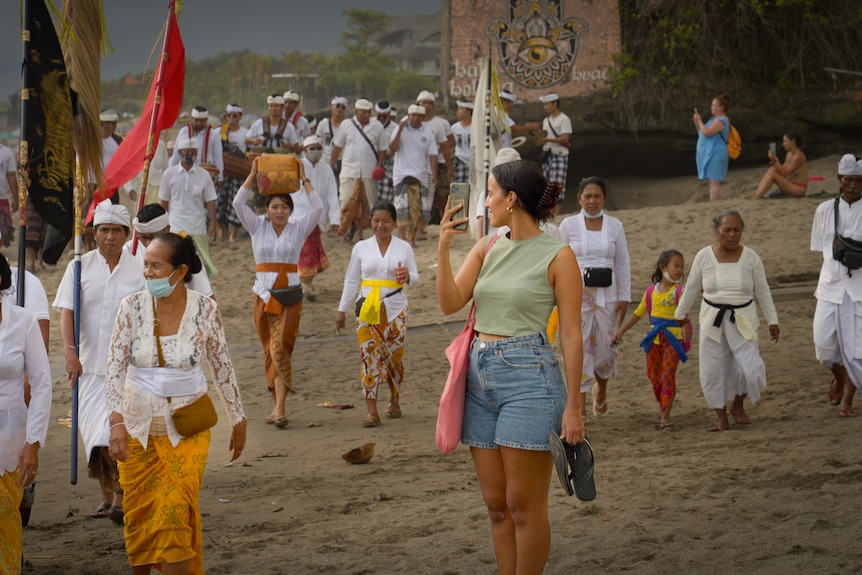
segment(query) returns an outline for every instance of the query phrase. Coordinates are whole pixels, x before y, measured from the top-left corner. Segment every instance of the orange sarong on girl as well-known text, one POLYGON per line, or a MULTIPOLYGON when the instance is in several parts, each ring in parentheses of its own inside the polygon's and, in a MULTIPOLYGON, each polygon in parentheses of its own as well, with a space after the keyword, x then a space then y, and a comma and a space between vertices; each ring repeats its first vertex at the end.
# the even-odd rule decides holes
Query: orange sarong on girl
POLYGON ((11 471, 0 475, 0 573, 12 575, 21 574, 22 546, 22 528, 19 508, 23 495, 23 489, 18 486, 19 477, 18 473, 11 471))

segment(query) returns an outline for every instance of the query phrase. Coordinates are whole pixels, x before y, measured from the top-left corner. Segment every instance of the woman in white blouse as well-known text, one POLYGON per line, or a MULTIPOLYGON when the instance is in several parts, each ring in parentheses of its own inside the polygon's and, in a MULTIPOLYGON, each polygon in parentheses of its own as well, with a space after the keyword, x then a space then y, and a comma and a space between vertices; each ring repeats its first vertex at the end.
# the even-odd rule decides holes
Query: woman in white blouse
POLYGON ((183 437, 174 424, 173 413, 207 395, 208 388, 202 365, 206 360, 232 429, 230 444, 231 462, 239 457, 245 445, 246 420, 216 301, 187 288, 185 284, 203 267, 191 237, 165 233, 154 239, 148 246, 143 270, 148 289, 123 298, 117 314, 107 366, 106 391, 110 422, 110 455, 117 460, 124 497, 124 532, 126 549, 133 574, 150 574, 150 567, 158 562, 164 575, 203 573, 201 517, 199 503, 199 491, 209 452, 210 428, 183 437))
POLYGON ((584 283, 582 311, 583 360, 582 405, 586 406, 585 393, 592 388, 592 411, 596 417, 607 415, 609 411, 607 399, 607 382, 617 374, 618 351, 613 341, 615 332, 624 320, 631 297, 631 268, 625 233, 621 221, 605 213, 606 187, 603 178, 589 177, 581 181, 578 194, 581 210, 579 214, 564 219, 559 229, 563 242, 570 245, 576 255, 584 283))
MULTIPOLYGON (((23 490, 33 484, 38 468, 38 453, 45 440, 49 423, 52 395, 50 368, 47 353, 38 324, 30 311, 10 304, 5 298, 0 298, 0 542, 0 573, 17 574, 21 572, 22 558, 22 526, 19 508, 23 495, 23 490), (31 392, 29 408, 24 404, 24 375, 29 377, 31 392)), ((0 293, 12 287, 11 270, 5 257, 0 253, 0 293)))
POLYGON ((765 366, 759 352, 757 331, 759 322, 754 299, 762 309, 769 326, 770 339, 777 342, 780 334, 777 315, 772 299, 763 264, 757 253, 740 244, 745 222, 736 210, 725 210, 716 215, 712 220, 717 242, 702 249, 695 256, 685 288, 675 313, 676 320, 682 321, 701 298, 699 347, 700 381, 707 404, 716 411, 717 423, 708 431, 723 431, 729 428, 726 405, 732 401, 730 412, 737 424, 750 424, 751 420, 744 410, 743 401, 746 396, 753 405, 760 397, 760 391, 766 387, 765 366))
POLYGON ((298 273, 298 264, 303 244, 318 224, 324 205, 305 174, 303 162, 298 162, 299 174, 302 184, 308 199, 308 210, 290 222, 294 206, 290 194, 265 196, 266 214, 258 216, 246 203, 246 199, 255 181, 258 171, 258 163, 255 159, 248 177, 234 198, 233 205, 239 219, 250 235, 255 263, 254 304, 253 312, 255 324, 264 352, 264 368, 267 385, 273 400, 273 411, 264 421, 284 429, 288 424, 285 407, 287 394, 292 391, 292 373, 291 358, 298 332, 302 308, 302 290, 298 273))
POLYGON ((408 302, 403 288, 407 284, 415 284, 419 279, 413 250, 409 243, 393 235, 396 224, 396 209, 391 203, 379 203, 373 207, 371 215, 371 229, 375 236, 359 242, 354 246, 345 276, 343 290, 336 317, 336 327, 340 331, 345 328, 347 312, 357 314, 356 326, 361 360, 361 380, 368 413, 362 423, 362 427, 378 427, 381 421, 377 406, 378 387, 382 382, 389 386, 389 400, 385 415, 389 418, 401 418, 400 389, 404 374, 403 360, 408 302))

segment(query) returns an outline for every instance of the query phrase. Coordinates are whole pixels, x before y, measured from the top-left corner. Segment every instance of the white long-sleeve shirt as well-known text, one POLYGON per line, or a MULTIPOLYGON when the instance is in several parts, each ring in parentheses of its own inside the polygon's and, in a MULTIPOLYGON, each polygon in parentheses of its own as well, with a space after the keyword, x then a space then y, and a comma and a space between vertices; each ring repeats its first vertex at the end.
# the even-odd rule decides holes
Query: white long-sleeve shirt
MULTIPOLYGON (((415 285, 419 280, 419 274, 417 269, 413 250, 409 243, 393 235, 385 254, 381 254, 378 242, 375 236, 358 242, 354 245, 345 275, 343 288, 338 311, 353 314, 357 293, 366 298, 373 288, 360 286, 363 280, 396 280, 395 271, 399 263, 409 271, 410 279, 409 285, 415 285)), ((381 287, 381 298, 390 322, 407 307, 407 298, 404 290, 389 297, 384 297, 396 290, 381 287)))
MULTIPOLYGON (((207 126, 202 130, 193 135, 189 135, 192 130, 188 124, 180 129, 176 139, 177 142, 182 138, 193 138, 197 140, 198 146, 198 151, 194 165, 197 166, 204 162, 214 165, 218 170, 217 180, 223 180, 224 163, 223 162, 223 151, 219 131, 214 128, 207 126), (207 139, 207 131, 209 131, 209 135, 207 139)), ((175 166, 181 163, 180 150, 175 146, 169 162, 169 166, 175 166)))
MULTIPOLYGON (((312 164, 306 157, 302 159, 304 165, 306 177, 310 180, 312 186, 322 202, 324 208, 321 214, 318 224, 323 231, 327 230, 333 225, 339 226, 341 222, 341 213, 338 195, 338 184, 330 165, 321 159, 316 164, 312 164)), ((307 193, 298 193, 291 196, 294 203, 294 210, 290 217, 290 222, 295 222, 298 218, 303 217, 311 209, 307 193)))
MULTIPOLYGON (((309 210, 305 216, 287 224, 280 234, 276 234, 275 230, 266 215, 257 215, 245 202, 250 190, 241 186, 232 202, 239 219, 251 237, 253 253, 256 264, 271 263, 298 263, 301 249, 307 237, 318 224, 323 210, 323 205, 316 191, 308 194, 309 210)), ((274 272, 257 272, 253 290, 266 304, 270 297, 269 289, 273 286, 278 274, 274 272)), ((299 285, 298 273, 288 273, 289 286, 299 285)), ((303 190, 297 193, 307 194, 303 190)))
POLYGON ((612 286, 592 288, 596 291, 596 303, 600 306, 606 306, 620 301, 631 302, 631 270, 626 238, 622 222, 607 214, 603 215, 602 230, 588 232, 583 214, 578 214, 564 219, 558 228, 563 242, 568 244, 575 252, 582 276, 586 268, 611 268, 613 272, 612 286))
POLYGON ((44 447, 49 424, 52 395, 51 372, 47 353, 37 321, 31 313, 25 309, 3 302, 2 307, 2 319, 0 323, 0 475, 17 469, 19 455, 25 443, 39 443, 44 447), (27 374, 31 388, 31 396, 29 408, 25 406, 23 377, 27 374))

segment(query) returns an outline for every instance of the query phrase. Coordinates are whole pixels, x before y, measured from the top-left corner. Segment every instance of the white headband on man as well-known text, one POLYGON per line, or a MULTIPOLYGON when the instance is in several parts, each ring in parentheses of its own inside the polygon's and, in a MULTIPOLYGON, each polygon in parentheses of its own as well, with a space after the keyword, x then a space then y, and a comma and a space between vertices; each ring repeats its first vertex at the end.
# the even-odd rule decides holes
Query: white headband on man
POLYGON ((138 218, 134 218, 133 223, 135 230, 140 233, 149 234, 157 233, 168 228, 170 224, 169 215, 168 213, 161 214, 163 215, 158 216, 147 222, 140 222, 138 218))
POLYGON ((194 119, 208 119, 208 111, 205 109, 200 110, 193 108, 191 112, 191 117, 194 119))
POLYGON ((119 116, 116 110, 108 109, 101 112, 99 118, 101 122, 116 122, 119 120, 119 116))
POLYGON ((416 102, 428 101, 432 102, 436 102, 436 97, 432 92, 425 90, 421 91, 417 97, 416 102))
POLYGON ((474 108, 474 104, 473 102, 461 101, 457 101, 457 106, 463 108, 471 110, 475 109, 474 108))
POLYGON ((426 110, 424 106, 416 104, 413 104, 408 107, 408 115, 415 114, 424 116, 426 114, 426 110))
POLYGON ((839 176, 846 176, 850 175, 854 176, 858 176, 862 175, 862 160, 858 160, 853 154, 846 154, 839 160, 838 167, 838 172, 839 176))
POLYGON ((112 204, 109 198, 96 205, 94 217, 94 226, 98 226, 104 224, 115 224, 129 228, 129 213, 126 207, 120 204, 112 204))
POLYGON ((495 165, 499 165, 510 162, 517 161, 522 159, 519 152, 513 148, 509 147, 504 147, 499 150, 495 158, 495 165))
POLYGON ((273 95, 268 97, 267 98, 267 105, 284 105, 284 100, 283 96, 277 95, 273 95))
POLYGON ((540 102, 544 103, 548 103, 555 102, 559 100, 559 98, 558 94, 554 93, 550 93, 539 97, 540 102))
POLYGON ((374 106, 373 106, 372 102, 366 99, 357 99, 353 107, 357 110, 372 110, 374 106))
POLYGON ((376 103, 374 109, 377 114, 385 114, 391 111, 391 105, 386 101, 381 101, 376 103))
POLYGON ((228 104, 226 107, 226 112, 229 113, 237 113, 241 114, 243 113, 243 109, 239 106, 234 104, 228 104))
POLYGON ((323 145, 323 141, 316 135, 310 135, 303 140, 303 146, 304 148, 308 147, 312 145, 323 145))
POLYGON ((299 94, 295 92, 291 91, 288 91, 284 92, 283 97, 285 101, 289 100, 297 102, 299 102, 300 98, 299 94))
POLYGON ((331 101, 331 105, 338 105, 338 104, 342 105, 346 107, 348 105, 348 101, 347 98, 336 96, 337 97, 333 97, 331 101))
POLYGON ((512 102, 516 102, 516 96, 512 93, 506 90, 504 90, 500 92, 500 98, 504 100, 507 100, 512 102))

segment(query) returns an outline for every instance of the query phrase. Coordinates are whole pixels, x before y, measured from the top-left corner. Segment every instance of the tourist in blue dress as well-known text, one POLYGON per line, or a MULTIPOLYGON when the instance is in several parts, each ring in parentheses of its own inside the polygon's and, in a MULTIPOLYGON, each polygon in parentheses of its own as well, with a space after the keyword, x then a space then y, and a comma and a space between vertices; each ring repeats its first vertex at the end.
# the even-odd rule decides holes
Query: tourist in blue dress
POLYGON ((727 115, 730 107, 731 99, 728 93, 724 92, 713 98, 711 106, 711 118, 704 124, 700 115, 695 108, 693 120, 698 132, 698 138, 696 152, 696 160, 699 180, 709 180, 709 191, 710 201, 720 200, 722 196, 721 183, 726 177, 729 159, 727 145, 730 127, 730 121, 727 115))

